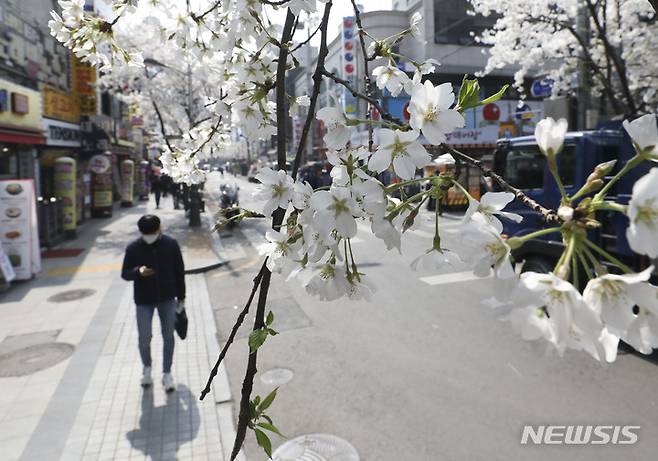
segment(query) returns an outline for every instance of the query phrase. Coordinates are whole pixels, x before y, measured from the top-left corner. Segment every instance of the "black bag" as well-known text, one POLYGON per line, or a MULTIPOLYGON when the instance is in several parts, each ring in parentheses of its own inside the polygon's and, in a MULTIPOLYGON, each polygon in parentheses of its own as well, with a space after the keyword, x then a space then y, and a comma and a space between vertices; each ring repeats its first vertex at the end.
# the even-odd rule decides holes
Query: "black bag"
POLYGON ((178 311, 176 314, 175 325, 175 329, 179 337, 183 340, 187 337, 188 323, 188 319, 184 308, 180 313, 178 311))

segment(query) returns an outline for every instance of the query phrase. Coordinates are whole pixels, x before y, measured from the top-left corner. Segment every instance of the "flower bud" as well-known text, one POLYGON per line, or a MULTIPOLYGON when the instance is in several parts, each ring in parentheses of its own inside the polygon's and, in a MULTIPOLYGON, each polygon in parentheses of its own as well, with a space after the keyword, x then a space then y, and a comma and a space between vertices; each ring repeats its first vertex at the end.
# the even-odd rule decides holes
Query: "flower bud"
POLYGON ((570 206, 562 206, 558 208, 557 213, 560 218, 561 219, 565 222, 569 222, 573 219, 574 209, 570 206))
POLYGON ((605 182, 601 179, 596 179, 588 182, 588 191, 591 192, 597 191, 603 187, 604 183, 605 182))
POLYGON ((617 160, 610 160, 612 161, 605 162, 600 164, 596 166, 594 170, 594 174, 596 174, 598 178, 602 178, 609 174, 617 163, 617 160))

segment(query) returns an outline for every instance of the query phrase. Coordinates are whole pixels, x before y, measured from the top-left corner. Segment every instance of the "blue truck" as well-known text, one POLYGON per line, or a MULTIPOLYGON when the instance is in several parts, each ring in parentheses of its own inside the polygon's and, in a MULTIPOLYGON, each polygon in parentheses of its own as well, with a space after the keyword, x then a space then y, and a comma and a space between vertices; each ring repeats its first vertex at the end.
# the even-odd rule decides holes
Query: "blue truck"
MULTIPOLYGON (((558 168, 568 194, 571 195, 580 189, 596 165, 612 160, 617 160, 615 167, 605 179, 610 179, 635 153, 629 137, 618 122, 602 125, 596 130, 567 133, 563 150, 558 156, 558 168)), ((512 185, 522 190, 529 196, 546 207, 556 209, 560 202, 560 194, 547 165, 545 156, 541 153, 533 135, 499 140, 493 159, 493 169, 512 185)), ((605 211, 596 217, 603 226, 590 232, 591 240, 633 268, 647 267, 649 260, 631 251, 626 238, 627 218, 619 213, 605 211)), ((545 238, 532 240, 513 252, 514 261, 525 261, 523 269, 541 272, 552 271, 563 249, 559 234, 551 234, 545 238)), ((515 212, 525 217, 519 224, 505 219, 503 232, 508 236, 521 236, 546 227, 541 215, 514 201, 505 210, 515 212)), ((650 166, 645 162, 627 174, 612 187, 608 197, 622 204, 628 203, 634 182, 649 171, 650 166)))

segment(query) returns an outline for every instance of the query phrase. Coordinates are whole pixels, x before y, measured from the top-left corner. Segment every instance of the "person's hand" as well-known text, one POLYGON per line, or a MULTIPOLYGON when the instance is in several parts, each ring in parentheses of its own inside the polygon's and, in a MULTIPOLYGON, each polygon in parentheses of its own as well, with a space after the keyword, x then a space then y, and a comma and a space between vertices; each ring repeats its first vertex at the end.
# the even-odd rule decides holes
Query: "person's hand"
POLYGON ((156 272, 154 270, 146 266, 140 266, 138 270, 141 277, 147 277, 152 275, 156 272))
POLYGON ((179 299, 177 304, 176 311, 178 313, 180 313, 184 311, 185 309, 185 299, 179 299))

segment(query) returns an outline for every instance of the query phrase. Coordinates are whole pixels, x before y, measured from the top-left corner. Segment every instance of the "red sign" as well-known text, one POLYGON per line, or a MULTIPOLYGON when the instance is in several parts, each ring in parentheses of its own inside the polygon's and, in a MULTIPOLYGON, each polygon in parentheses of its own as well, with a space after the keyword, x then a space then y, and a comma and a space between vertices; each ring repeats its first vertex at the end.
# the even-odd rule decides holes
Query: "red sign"
POLYGON ((11 97, 12 99, 12 111, 16 114, 23 115, 29 113, 29 101, 28 96, 22 94, 16 93, 12 93, 11 97))

